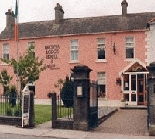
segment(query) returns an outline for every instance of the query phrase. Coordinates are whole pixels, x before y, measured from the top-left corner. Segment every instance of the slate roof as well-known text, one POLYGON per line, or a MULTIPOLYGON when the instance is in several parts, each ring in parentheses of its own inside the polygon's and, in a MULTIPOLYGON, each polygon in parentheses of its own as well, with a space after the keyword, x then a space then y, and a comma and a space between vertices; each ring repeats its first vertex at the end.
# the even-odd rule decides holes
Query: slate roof
MULTIPOLYGON (((76 18, 64 19, 62 23, 60 24, 56 24, 55 25, 54 20, 48 21, 38 21, 22 23, 19 24, 19 38, 39 37, 54 36, 60 36, 82 34, 100 33, 103 32, 123 31, 143 30, 146 29, 147 24, 149 20, 155 18, 155 12, 147 12, 145 13, 140 13, 128 14, 125 18, 121 15, 116 15, 104 16, 96 17, 80 18, 76 18)), ((5 39, 14 38, 14 29, 10 30, 4 29, 0 35, 0 39, 5 39)))

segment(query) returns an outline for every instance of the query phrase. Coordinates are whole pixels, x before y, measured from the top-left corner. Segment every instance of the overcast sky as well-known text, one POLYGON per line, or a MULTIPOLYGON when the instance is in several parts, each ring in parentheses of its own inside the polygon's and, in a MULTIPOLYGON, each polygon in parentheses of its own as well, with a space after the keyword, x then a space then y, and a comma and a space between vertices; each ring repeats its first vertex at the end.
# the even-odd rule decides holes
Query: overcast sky
MULTIPOLYGON (((85 17, 96 16, 113 15, 117 15, 121 14, 121 4, 122 0, 19 0, 19 23, 33 21, 35 21, 54 20, 55 13, 54 8, 56 5, 56 3, 60 3, 61 7, 62 6, 65 13, 63 18, 72 18, 85 17)), ((128 13, 149 12, 155 12, 155 0, 127 0, 128 4, 128 13)), ((1 31, 5 28, 6 22, 6 18, 5 13, 8 9, 12 8, 13 12, 15 8, 15 0, 0 0, 0 6, 1 4, 0 13, 0 31, 1 31)))

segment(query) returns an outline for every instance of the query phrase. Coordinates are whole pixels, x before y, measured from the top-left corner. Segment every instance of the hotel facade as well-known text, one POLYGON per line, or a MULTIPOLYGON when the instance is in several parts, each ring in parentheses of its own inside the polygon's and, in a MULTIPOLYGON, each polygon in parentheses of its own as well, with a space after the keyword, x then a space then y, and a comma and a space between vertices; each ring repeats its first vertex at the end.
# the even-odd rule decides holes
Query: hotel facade
MULTIPOLYGON (((18 42, 18 51, 19 55, 25 53, 30 45, 34 45, 35 47, 34 51, 36 56, 44 60, 44 63, 47 67, 47 69, 41 73, 39 80, 35 81, 36 99, 47 99, 47 93, 54 91, 59 94, 59 90, 54 86, 59 79, 65 79, 66 75, 71 75, 71 68, 77 65, 86 65, 93 70, 90 74, 90 79, 95 80, 98 84, 99 95, 98 96, 104 100, 116 100, 121 102, 123 100, 127 101, 129 105, 146 105, 146 96, 147 98, 146 88, 148 71, 146 67, 148 65, 155 60, 155 12, 133 13, 127 13, 128 4, 126 0, 123 0, 121 4, 122 8, 122 15, 113 15, 96 17, 78 18, 71 18, 65 19, 63 8, 58 3, 54 9, 55 11, 55 19, 48 21, 38 21, 22 23, 19 23, 18 28, 19 39, 18 42)), ((0 35, 0 44, 1 48, 0 55, 3 58, 11 59, 12 58, 17 58, 17 44, 14 38, 14 19, 12 11, 8 10, 6 13, 6 26, 0 35)), ((9 75, 14 75, 12 67, 2 62, 1 61, 0 70, 7 69, 9 75)), ((16 76, 13 77, 12 83, 16 83, 16 76)), ((0 91, 3 91, 2 86, 0 86, 0 91)))

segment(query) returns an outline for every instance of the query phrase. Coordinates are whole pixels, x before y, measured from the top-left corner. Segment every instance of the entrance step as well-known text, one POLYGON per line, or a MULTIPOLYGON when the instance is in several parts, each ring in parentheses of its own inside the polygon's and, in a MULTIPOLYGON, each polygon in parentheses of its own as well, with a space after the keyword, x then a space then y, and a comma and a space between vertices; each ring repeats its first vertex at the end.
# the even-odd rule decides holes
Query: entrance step
POLYGON ((147 108, 147 106, 139 105, 135 106, 128 106, 120 107, 120 109, 139 109, 146 110, 147 108))

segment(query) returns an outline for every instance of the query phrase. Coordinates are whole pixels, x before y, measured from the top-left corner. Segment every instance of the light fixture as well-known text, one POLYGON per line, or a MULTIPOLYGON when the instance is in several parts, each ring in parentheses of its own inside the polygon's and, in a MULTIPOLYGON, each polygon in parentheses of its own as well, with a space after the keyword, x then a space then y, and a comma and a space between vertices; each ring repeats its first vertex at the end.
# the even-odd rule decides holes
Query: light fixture
POLYGON ((117 78, 116 79, 116 84, 121 86, 121 78, 119 77, 117 78))
POLYGON ((113 51, 116 56, 116 49, 115 42, 113 46, 113 51))

